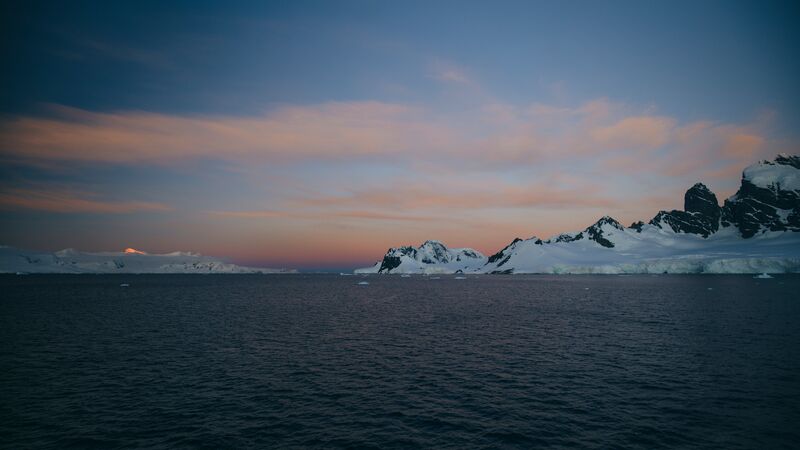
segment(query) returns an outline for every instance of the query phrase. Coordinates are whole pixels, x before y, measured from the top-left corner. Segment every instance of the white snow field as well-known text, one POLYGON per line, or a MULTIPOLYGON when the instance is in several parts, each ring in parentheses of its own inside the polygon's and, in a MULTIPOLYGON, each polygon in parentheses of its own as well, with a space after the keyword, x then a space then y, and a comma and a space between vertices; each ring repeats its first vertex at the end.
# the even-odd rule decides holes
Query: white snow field
POLYGON ((800 272, 800 233, 788 232, 769 232, 744 240, 733 227, 726 228, 706 238, 696 235, 674 232, 646 224, 640 233, 630 228, 617 229, 610 224, 604 224, 601 228, 605 237, 616 245, 610 249, 588 239, 569 242, 537 243, 535 239, 519 241, 506 251, 503 259, 482 268, 481 272, 534 273, 599 273, 606 274, 661 273, 773 273, 800 272))

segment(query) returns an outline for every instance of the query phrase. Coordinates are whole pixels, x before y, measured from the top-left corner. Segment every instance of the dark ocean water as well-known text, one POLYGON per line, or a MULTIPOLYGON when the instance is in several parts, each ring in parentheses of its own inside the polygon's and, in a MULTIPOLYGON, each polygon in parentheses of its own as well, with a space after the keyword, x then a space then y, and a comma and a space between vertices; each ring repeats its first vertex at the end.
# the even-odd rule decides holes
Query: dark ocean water
POLYGON ((323 275, 227 276, 5 276, 0 278, 0 448, 162 448, 185 447, 228 448, 340 447, 409 448, 793 448, 800 444, 800 276, 760 280, 747 276, 492 276, 432 279, 371 276, 368 286, 355 285, 361 278, 323 275))

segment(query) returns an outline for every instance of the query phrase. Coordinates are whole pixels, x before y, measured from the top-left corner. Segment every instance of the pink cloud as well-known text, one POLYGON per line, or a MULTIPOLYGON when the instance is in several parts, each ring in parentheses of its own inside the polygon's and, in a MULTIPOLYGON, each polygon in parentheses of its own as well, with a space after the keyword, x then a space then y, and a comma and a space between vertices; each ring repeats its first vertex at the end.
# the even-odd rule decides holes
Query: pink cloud
POLYGON ((307 211, 287 210, 253 210, 249 211, 208 211, 209 214, 217 216, 237 218, 274 218, 320 220, 328 220, 334 218, 348 218, 374 220, 407 221, 426 221, 437 220, 438 217, 400 214, 373 211, 357 210, 333 211, 326 212, 322 211, 311 212, 307 211))
POLYGON ((722 151, 722 152, 731 157, 737 159, 752 159, 758 154, 758 150, 764 145, 765 141, 763 137, 757 135, 744 133, 738 133, 727 136, 727 142, 722 151))
MULTIPOLYGON (((787 149, 787 145, 771 138, 764 124, 728 124, 709 121, 685 122, 600 98, 575 106, 537 104, 518 106, 487 99, 476 107, 446 112, 429 106, 374 102, 350 102, 281 107, 253 117, 186 116, 137 111, 102 113, 59 107, 47 117, 23 116, 0 121, 0 158, 47 167, 72 166, 64 162, 155 165, 176 164, 202 159, 226 160, 238 176, 251 177, 259 190, 269 181, 269 203, 237 203, 239 211, 218 210, 204 216, 245 226, 248 218, 261 218, 271 226, 280 222, 338 226, 347 229, 381 228, 379 221, 400 221, 404 239, 449 232, 467 239, 467 231, 500 235, 474 245, 494 245, 517 235, 546 234, 585 227, 602 214, 612 214, 620 220, 646 220, 663 207, 679 207, 683 190, 696 181, 715 182, 726 177, 722 187, 727 193, 738 180, 737 172, 756 160, 787 149), (675 203, 665 203, 663 192, 677 192, 675 203)), ((114 202, 90 193, 13 189, 0 193, 2 208, 115 213, 167 210, 165 204, 142 202, 114 202)))
POLYGON ((164 204, 153 202, 129 201, 115 201, 99 200, 97 194, 64 190, 26 189, 22 188, 6 189, 0 192, 0 208, 8 210, 24 209, 60 213, 101 213, 118 214, 145 211, 167 211, 172 209, 164 204))
POLYGON ((403 186, 399 184, 390 188, 380 189, 368 189, 354 192, 345 196, 322 195, 294 201, 299 205, 319 207, 344 206, 368 206, 378 208, 393 208, 404 210, 477 209, 538 207, 595 207, 612 206, 616 203, 612 200, 596 193, 603 189, 598 186, 565 189, 554 188, 545 184, 517 186, 513 185, 498 186, 483 182, 481 185, 468 190, 460 189, 446 191, 443 187, 431 186, 427 188, 416 186, 403 186))
POLYGON ((20 116, 0 122, 0 158, 47 167, 62 162, 129 164, 174 164, 191 159, 217 159, 237 164, 371 160, 384 163, 400 160, 446 167, 454 164, 464 166, 474 165, 488 169, 553 163, 577 159, 589 162, 591 157, 603 160, 634 159, 646 163, 652 159, 651 153, 660 149, 680 160, 689 155, 701 166, 720 157, 736 161, 744 161, 774 150, 775 146, 758 125, 717 124, 705 121, 681 124, 675 118, 637 113, 628 106, 598 99, 573 107, 536 104, 522 108, 488 99, 478 108, 446 113, 423 106, 378 102, 339 102, 305 106, 284 106, 258 116, 246 117, 208 116, 185 116, 136 111, 101 113, 63 107, 52 107, 53 114, 44 117, 20 116))
POLYGON ((403 152, 416 147, 435 148, 451 140, 447 128, 437 127, 421 119, 413 107, 375 102, 355 102, 351 103, 331 103, 307 107, 284 107, 259 117, 192 117, 133 111, 113 113, 98 113, 62 107, 54 107, 55 117, 19 117, 0 124, 1 152, 6 158, 21 160, 50 160, 119 163, 166 163, 193 158, 208 158, 239 161, 248 160, 286 161, 307 158, 336 159, 403 152))
POLYGON ((625 117, 612 125, 594 128, 590 133, 599 145, 599 150, 611 148, 626 149, 651 150, 661 148, 669 142, 676 123, 674 119, 664 117, 648 116, 625 117))

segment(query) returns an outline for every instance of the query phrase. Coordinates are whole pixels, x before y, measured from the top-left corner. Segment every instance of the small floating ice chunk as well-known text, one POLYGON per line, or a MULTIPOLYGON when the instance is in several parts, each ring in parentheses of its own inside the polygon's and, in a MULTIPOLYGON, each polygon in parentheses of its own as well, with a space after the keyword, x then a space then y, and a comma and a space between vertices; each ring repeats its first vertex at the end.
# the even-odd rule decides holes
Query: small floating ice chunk
POLYGON ((120 284, 120 287, 127 287, 131 286, 127 283, 124 283, 120 284))
POLYGON ((762 273, 753 277, 753 278, 758 279, 770 279, 774 278, 774 277, 766 273, 762 273))
POLYGON ((412 276, 409 274, 403 274, 402 273, 401 278, 409 278, 412 276))
POLYGON ((459 280, 464 280, 467 278, 462 276, 461 276, 458 276, 454 277, 454 279, 459 280))
POLYGON ((365 281, 361 281, 361 282, 356 283, 359 285, 369 285, 369 282, 365 281))
POLYGON ((707 290, 709 290, 709 291, 714 289, 712 287, 708 287, 707 290))

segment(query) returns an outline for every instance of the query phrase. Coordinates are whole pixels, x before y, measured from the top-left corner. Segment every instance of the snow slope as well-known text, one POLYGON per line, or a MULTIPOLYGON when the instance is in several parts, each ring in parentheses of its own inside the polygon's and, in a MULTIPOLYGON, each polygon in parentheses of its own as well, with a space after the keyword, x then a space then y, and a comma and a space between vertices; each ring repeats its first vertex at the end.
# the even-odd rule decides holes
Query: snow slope
POLYGON ((762 161, 746 168, 743 172, 743 179, 748 181, 758 187, 776 190, 789 190, 796 191, 800 190, 800 171, 794 164, 800 163, 800 161, 796 161, 792 158, 798 158, 785 155, 779 155, 775 162, 767 161, 762 161))
POLYGON ((169 273, 233 274, 252 273, 291 273, 293 270, 245 267, 227 263, 215 258, 187 252, 177 252, 165 254, 149 254, 131 249, 121 252, 104 252, 96 253, 80 252, 73 249, 67 249, 52 253, 20 250, 12 247, 0 246, 0 273, 169 273))
POLYGON ((632 228, 617 228, 606 224, 599 227, 608 241, 613 243, 614 247, 607 247, 594 240, 586 238, 569 242, 541 241, 534 239, 519 241, 504 250, 503 258, 480 269, 481 273, 604 273, 609 274, 632 273, 771 273, 800 272, 800 233, 784 232, 768 232, 749 239, 743 239, 734 228, 727 228, 706 238, 694 234, 680 233, 645 224, 640 232, 632 228))

